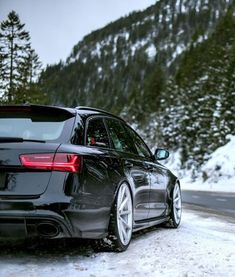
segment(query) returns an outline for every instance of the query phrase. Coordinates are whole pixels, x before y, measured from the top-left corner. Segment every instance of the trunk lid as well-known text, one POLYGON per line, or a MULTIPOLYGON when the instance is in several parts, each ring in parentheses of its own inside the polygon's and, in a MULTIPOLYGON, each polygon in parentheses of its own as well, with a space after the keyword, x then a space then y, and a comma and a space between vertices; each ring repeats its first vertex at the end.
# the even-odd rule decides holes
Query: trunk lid
POLYGON ((32 197, 38 196, 44 192, 48 185, 52 172, 51 170, 45 170, 33 168, 26 168, 20 159, 20 155, 50 153, 55 154, 60 144, 69 142, 73 128, 75 116, 75 110, 56 107, 31 105, 25 106, 0 106, 0 198, 24 198, 25 196, 32 197))
POLYGON ((43 143, 24 142, 22 143, 0 143, 0 196, 33 196, 42 194, 46 189, 50 179, 52 172, 38 169, 29 169, 22 166, 20 159, 20 155, 24 154, 41 153, 55 153, 60 144, 56 143, 43 144, 43 143))

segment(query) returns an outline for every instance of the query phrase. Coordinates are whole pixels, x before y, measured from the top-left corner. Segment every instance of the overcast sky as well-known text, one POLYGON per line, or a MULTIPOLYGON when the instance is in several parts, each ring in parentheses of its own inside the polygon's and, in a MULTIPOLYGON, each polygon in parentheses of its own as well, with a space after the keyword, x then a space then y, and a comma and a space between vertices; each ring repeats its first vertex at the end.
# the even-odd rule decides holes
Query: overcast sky
POLYGON ((44 65, 58 62, 60 59, 65 60, 72 50, 72 47, 86 35, 92 31, 100 28, 122 16, 128 15, 131 11, 142 10, 155 3, 157 0, 0 0, 0 21, 5 20, 8 14, 11 10, 15 10, 18 14, 22 23, 25 23, 25 29, 30 32, 32 46, 36 51, 44 65))

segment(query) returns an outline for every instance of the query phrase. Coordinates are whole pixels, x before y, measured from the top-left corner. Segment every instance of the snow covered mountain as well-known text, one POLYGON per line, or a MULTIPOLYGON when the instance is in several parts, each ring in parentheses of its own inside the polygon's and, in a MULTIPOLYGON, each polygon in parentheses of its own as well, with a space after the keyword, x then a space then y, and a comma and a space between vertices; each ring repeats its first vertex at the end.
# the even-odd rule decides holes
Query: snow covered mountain
POLYGON ((74 46, 70 55, 65 62, 50 66, 43 72, 39 82, 44 92, 48 94, 52 104, 73 106, 82 105, 88 105, 105 109, 121 115, 128 121, 137 123, 140 129, 144 130, 146 138, 151 144, 167 147, 175 151, 181 149, 182 166, 197 168, 206 161, 211 153, 220 146, 226 143, 226 135, 234 134, 235 114, 235 49, 235 26, 234 13, 235 3, 231 0, 159 0, 156 4, 141 12, 135 12, 114 22, 99 30, 92 32, 74 46))
POLYGON ((136 103, 140 97, 143 101, 147 95, 149 99, 156 96, 149 92, 147 83, 154 77, 153 73, 161 66, 167 77, 172 74, 177 66, 178 57, 191 45, 192 41, 196 43, 202 41, 208 37, 220 17, 224 15, 232 0, 160 0, 156 4, 141 12, 136 12, 111 23, 102 29, 93 32, 87 36, 75 46, 66 61, 54 66, 49 66, 40 80, 46 84, 47 89, 54 103, 69 105, 90 105, 102 107, 108 109, 112 108, 113 112, 120 112, 123 108, 123 104, 136 103))

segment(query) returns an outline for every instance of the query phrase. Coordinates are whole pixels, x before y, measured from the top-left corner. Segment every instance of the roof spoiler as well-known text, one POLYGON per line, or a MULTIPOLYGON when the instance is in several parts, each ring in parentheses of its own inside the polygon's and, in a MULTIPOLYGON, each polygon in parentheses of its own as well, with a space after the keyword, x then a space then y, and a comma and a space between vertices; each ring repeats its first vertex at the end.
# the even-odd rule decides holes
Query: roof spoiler
POLYGON ((38 111, 49 112, 62 113, 67 114, 74 115, 77 113, 73 110, 75 109, 66 108, 57 106, 37 105, 31 105, 25 104, 27 105, 0 105, 0 112, 5 112, 9 111, 16 112, 40 112, 38 111))
POLYGON ((75 116, 76 112, 72 109, 55 106, 37 105, 1 105, 0 108, 0 115, 2 111, 3 112, 10 112, 14 114, 15 113, 30 113, 34 114, 39 113, 48 113, 51 115, 52 115, 69 119, 70 118, 75 116))

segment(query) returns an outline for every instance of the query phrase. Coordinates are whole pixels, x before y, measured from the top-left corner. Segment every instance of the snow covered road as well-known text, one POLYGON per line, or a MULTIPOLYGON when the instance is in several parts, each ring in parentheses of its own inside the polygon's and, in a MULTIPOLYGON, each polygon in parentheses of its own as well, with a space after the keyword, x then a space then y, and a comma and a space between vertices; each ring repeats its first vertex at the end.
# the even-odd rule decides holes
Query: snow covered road
POLYGON ((131 244, 127 251, 123 253, 115 253, 105 252, 95 253, 90 246, 85 243, 79 244, 74 242, 53 242, 40 247, 35 250, 28 251, 21 245, 6 247, 5 243, 0 244, 0 276, 44 276, 42 277, 53 276, 89 276, 91 277, 98 276, 182 276, 186 277, 193 276, 235 276, 235 219, 219 218, 210 214, 197 211, 191 211, 185 209, 183 213, 182 223, 179 229, 166 229, 161 227, 155 228, 135 234, 131 244))

